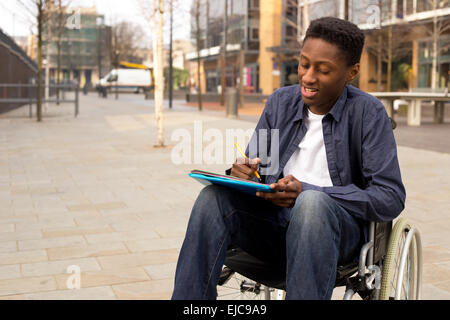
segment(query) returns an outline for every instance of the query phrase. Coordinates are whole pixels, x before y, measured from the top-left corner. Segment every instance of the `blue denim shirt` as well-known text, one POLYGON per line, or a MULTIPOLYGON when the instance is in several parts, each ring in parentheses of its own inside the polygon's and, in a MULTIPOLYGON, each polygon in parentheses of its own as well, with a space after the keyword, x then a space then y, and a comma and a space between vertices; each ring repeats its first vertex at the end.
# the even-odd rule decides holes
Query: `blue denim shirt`
MULTIPOLYGON (((303 190, 318 190, 326 193, 336 201, 362 224, 366 241, 368 230, 368 221, 390 221, 397 217, 404 208, 406 194, 401 178, 396 145, 390 120, 381 101, 355 87, 347 85, 336 103, 322 121, 325 147, 329 171, 333 187, 321 187, 303 182, 303 190)), ((278 170, 261 177, 264 183, 270 184, 283 177, 283 169, 305 135, 306 131, 304 119, 307 106, 302 99, 299 85, 277 89, 268 99, 246 152, 250 158, 261 157, 261 168, 272 166, 278 170), (259 129, 279 129, 279 161, 270 158, 271 134, 267 134, 267 150, 259 150, 258 133, 259 129), (257 150, 256 154, 251 150, 257 150), (256 144, 249 148, 252 143, 256 144)), ((290 217, 290 209, 281 209, 279 217, 281 225, 287 225, 290 217)))

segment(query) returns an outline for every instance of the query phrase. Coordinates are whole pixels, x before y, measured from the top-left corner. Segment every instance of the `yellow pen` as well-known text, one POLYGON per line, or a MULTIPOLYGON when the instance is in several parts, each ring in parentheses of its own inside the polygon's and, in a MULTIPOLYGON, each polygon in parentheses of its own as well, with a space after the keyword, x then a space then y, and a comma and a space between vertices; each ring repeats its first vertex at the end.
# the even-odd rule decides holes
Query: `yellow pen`
MULTIPOLYGON (((234 143, 235 146, 242 155, 246 158, 248 158, 243 151, 237 142, 234 143)), ((260 182, 261 180, 261 178, 257 171, 255 169, 254 175, 255 173, 256 178, 257 177, 260 182)))

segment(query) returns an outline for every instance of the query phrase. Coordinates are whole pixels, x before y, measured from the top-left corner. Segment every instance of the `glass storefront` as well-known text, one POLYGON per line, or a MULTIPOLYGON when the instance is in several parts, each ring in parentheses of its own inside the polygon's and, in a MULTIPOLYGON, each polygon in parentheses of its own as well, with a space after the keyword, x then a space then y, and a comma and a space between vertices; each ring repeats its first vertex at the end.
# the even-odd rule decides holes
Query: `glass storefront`
POLYGON ((218 91, 218 87, 220 84, 220 70, 206 70, 206 91, 209 92, 217 93, 218 91))
MULTIPOLYGON (((209 13, 206 6, 202 7, 201 23, 202 35, 204 39, 203 44, 203 48, 207 48, 211 47, 220 46, 223 44, 223 37, 225 2, 222 0, 209 0, 209 13)), ((228 2, 228 8, 227 41, 228 44, 240 44, 245 42, 245 28, 246 20, 247 0, 233 0, 228 2)), ((197 29, 194 25, 192 29, 197 29)))
MULTIPOLYGON (((249 64, 255 60, 251 56, 259 51, 259 0, 228 0, 227 29, 227 65, 225 74, 226 87, 235 87, 239 85, 240 78, 239 51, 242 49, 246 50, 246 65, 244 69, 244 76, 245 90, 248 92, 256 92, 259 90, 258 85, 258 69, 257 64, 249 64)), ((220 68, 220 62, 222 51, 224 32, 224 22, 225 0, 209 0, 209 6, 205 5, 201 7, 200 24, 202 37, 201 46, 205 53, 202 57, 204 61, 208 62, 208 66, 205 70, 207 92, 220 92, 222 70, 220 68)), ((193 33, 193 39, 195 42, 195 34, 196 24, 194 15, 191 21, 193 33)))
POLYGON ((282 73, 283 77, 282 82, 283 80, 283 86, 288 86, 298 84, 299 79, 298 76, 298 61, 288 61, 290 62, 285 62, 282 67, 282 73))
MULTIPOLYGON (((419 73, 418 82, 418 87, 431 87, 431 79, 432 77, 431 72, 433 60, 432 53, 433 48, 433 44, 431 39, 427 39, 419 41, 418 46, 418 54, 419 58, 418 60, 419 66, 418 75, 419 73)), ((437 69, 438 77, 438 81, 437 86, 441 88, 448 87, 450 74, 449 75, 450 55, 450 34, 445 36, 440 36, 439 39, 439 45, 438 45, 440 52, 437 62, 438 67, 437 69)))

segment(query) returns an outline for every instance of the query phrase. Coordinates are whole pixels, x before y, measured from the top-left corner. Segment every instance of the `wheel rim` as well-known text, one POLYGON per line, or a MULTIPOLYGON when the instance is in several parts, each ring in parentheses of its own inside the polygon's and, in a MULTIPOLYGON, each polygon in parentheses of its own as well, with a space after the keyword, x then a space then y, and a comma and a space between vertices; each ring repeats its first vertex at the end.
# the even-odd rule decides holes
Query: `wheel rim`
POLYGON ((417 269, 416 265, 415 252, 415 244, 414 239, 409 245, 408 249, 408 254, 404 263, 404 271, 403 276, 401 276, 399 271, 402 266, 401 256, 405 248, 407 236, 411 229, 405 229, 402 233, 398 249, 394 261, 395 261, 394 268, 395 266, 395 271, 391 281, 391 291, 389 296, 397 299, 404 300, 411 300, 415 299, 416 274, 415 272, 417 269), (399 280, 400 275, 403 279, 399 280))
POLYGON ((400 218, 395 225, 392 231, 384 264, 380 293, 380 300, 395 299, 393 298, 410 300, 420 298, 421 266, 422 261, 421 256, 421 245, 419 233, 415 228, 411 228, 410 223, 404 218, 400 218), (403 275, 399 274, 403 271, 403 275))

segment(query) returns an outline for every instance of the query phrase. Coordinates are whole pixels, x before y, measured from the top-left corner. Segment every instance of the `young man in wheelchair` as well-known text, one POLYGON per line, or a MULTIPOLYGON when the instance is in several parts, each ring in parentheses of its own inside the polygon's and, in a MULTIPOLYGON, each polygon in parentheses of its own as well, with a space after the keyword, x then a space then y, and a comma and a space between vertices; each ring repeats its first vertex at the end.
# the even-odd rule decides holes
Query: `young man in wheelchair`
POLYGON ((286 268, 286 299, 330 299, 335 283, 337 266, 353 261, 368 238, 369 221, 391 221, 404 209, 405 192, 400 173, 395 142, 390 120, 381 102, 372 96, 348 84, 358 75, 365 34, 356 26, 348 21, 327 17, 312 21, 304 40, 298 68, 299 84, 278 89, 269 97, 262 115, 257 124, 254 137, 260 129, 269 131, 267 145, 268 150, 275 142, 279 147, 279 160, 263 158, 267 150, 258 150, 256 155, 249 154, 250 161, 236 161, 229 172, 233 176, 255 180, 254 171, 260 168, 262 181, 270 185, 275 193, 258 193, 254 196, 221 186, 211 185, 202 190, 193 207, 178 262, 172 299, 216 299, 217 286, 228 246, 235 245, 257 258, 286 268), (271 141, 270 131, 278 128, 278 141, 271 141), (266 166, 275 166, 276 170, 263 170, 266 166))

